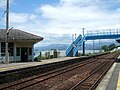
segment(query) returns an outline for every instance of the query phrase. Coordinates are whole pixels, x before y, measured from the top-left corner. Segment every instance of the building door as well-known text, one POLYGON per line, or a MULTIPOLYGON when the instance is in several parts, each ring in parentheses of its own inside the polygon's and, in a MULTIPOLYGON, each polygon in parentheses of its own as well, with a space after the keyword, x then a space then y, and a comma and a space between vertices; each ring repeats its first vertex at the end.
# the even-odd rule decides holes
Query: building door
POLYGON ((21 61, 23 62, 27 62, 28 60, 28 48, 21 48, 21 61))

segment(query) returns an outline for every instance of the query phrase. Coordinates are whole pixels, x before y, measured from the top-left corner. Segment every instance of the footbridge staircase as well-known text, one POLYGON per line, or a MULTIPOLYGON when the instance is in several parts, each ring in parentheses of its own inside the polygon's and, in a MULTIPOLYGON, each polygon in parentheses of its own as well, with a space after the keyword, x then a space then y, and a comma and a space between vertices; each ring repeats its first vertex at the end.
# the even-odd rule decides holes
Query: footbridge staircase
POLYGON ((106 30, 102 32, 95 31, 97 32, 87 32, 87 34, 83 35, 85 36, 80 35, 75 39, 77 40, 75 40, 70 44, 66 50, 66 56, 78 56, 78 51, 81 46, 85 44, 82 44, 86 42, 85 41, 89 40, 104 39, 116 39, 120 38, 120 30, 109 30, 111 31, 106 30))

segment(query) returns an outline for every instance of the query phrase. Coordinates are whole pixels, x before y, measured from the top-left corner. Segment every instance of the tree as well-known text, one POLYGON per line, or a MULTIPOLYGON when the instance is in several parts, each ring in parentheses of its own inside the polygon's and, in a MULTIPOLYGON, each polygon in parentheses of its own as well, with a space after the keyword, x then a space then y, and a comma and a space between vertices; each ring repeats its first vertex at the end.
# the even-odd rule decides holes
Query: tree
POLYGON ((104 52, 109 51, 109 47, 106 45, 104 45, 100 48, 104 50, 104 52))
POLYGON ((109 45, 109 50, 112 50, 117 46, 113 43, 109 45))

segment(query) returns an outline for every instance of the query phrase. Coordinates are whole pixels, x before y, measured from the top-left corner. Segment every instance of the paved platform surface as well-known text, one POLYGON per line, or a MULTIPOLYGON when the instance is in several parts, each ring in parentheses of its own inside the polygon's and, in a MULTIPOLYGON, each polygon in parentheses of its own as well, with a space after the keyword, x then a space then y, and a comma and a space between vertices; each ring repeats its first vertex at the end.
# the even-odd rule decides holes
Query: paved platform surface
POLYGON ((115 62, 105 76, 101 82, 96 89, 97 90, 120 90, 120 62, 115 62))
POLYGON ((0 72, 2 72, 12 70, 23 68, 35 66, 40 65, 52 63, 57 62, 68 60, 77 58, 81 58, 79 57, 60 57, 62 58, 57 58, 51 59, 41 60, 41 62, 29 62, 19 63, 21 62, 17 63, 13 63, 5 64, 0 64, 0 72))

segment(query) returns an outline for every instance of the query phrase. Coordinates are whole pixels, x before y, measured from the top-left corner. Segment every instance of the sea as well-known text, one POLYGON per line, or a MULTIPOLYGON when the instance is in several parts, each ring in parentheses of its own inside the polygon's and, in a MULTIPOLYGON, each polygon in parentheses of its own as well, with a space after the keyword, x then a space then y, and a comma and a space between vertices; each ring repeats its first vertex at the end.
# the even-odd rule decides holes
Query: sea
MULTIPOLYGON (((51 50, 46 51, 33 51, 35 52, 34 57, 36 57, 40 55, 40 52, 41 52, 41 56, 43 56, 44 57, 46 52, 51 52, 51 50)), ((65 57, 65 50, 57 50, 59 53, 59 57, 65 57)), ((86 54, 91 53, 101 52, 99 51, 101 50, 85 50, 85 52, 86 54)), ((83 51, 81 50, 77 51, 82 54, 83 51)))

